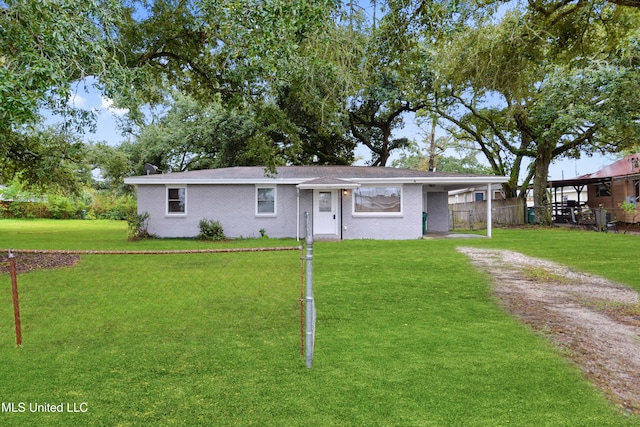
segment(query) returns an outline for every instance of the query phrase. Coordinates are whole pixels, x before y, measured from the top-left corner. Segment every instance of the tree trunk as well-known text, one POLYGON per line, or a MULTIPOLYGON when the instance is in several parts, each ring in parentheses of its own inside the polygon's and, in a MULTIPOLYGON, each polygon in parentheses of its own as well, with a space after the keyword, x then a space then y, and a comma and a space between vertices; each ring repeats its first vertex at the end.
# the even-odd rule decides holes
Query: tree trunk
POLYGON ((545 225, 552 225, 552 218, 551 205, 547 191, 547 183, 548 173, 552 155, 549 151, 540 149, 535 160, 535 174, 533 184, 534 202, 534 206, 536 217, 536 222, 545 225))
POLYGON ((435 128, 437 124, 437 116, 433 114, 432 123, 430 137, 429 154, 428 171, 435 172, 436 168, 435 155, 436 157, 435 128))
POLYGON ((383 132, 383 139, 381 148, 379 153, 379 158, 377 166, 385 167, 390 156, 389 148, 390 144, 391 134, 391 126, 385 123, 380 127, 383 132))

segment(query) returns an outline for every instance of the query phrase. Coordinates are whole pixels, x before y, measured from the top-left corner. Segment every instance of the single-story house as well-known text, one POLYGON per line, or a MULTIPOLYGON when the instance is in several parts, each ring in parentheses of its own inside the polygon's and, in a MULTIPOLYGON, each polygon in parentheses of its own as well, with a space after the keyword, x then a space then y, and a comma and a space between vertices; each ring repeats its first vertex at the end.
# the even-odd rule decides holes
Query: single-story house
MULTIPOLYGON (((218 220, 227 237, 256 237, 263 233, 274 238, 293 237, 300 238, 305 236, 305 211, 310 215, 314 239, 418 239, 426 232, 449 232, 448 191, 474 186, 486 186, 491 193, 491 186, 505 183, 508 178, 499 176, 441 173, 382 167, 352 166, 284 166, 271 173, 261 166, 251 167, 237 167, 139 176, 126 178, 125 183, 137 186, 138 213, 149 212, 148 232, 161 237, 192 237, 199 233, 200 219, 218 220)), ((489 222, 486 234, 491 235, 491 226, 489 222)))

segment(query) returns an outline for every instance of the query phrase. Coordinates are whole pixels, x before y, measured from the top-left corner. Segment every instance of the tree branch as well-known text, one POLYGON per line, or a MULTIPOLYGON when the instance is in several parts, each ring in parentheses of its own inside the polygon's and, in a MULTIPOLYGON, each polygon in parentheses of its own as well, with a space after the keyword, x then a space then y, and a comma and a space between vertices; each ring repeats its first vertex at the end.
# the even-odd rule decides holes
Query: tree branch
POLYGON ((600 129, 600 125, 593 125, 584 133, 581 136, 577 137, 565 144, 563 144, 555 148, 552 152, 552 158, 556 158, 556 157, 576 148, 585 143, 593 137, 596 132, 600 129))

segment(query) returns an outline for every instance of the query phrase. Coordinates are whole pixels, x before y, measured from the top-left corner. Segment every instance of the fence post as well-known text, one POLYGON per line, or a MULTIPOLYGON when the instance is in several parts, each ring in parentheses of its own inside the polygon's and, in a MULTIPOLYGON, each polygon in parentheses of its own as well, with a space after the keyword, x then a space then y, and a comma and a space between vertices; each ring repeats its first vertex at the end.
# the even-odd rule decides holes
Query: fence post
POLYGON ((18 346, 22 345, 21 325, 18 293, 17 282, 17 269, 16 265, 15 256, 10 248, 8 256, 10 267, 10 271, 12 286, 12 295, 14 311, 15 330, 16 338, 16 342, 18 346))

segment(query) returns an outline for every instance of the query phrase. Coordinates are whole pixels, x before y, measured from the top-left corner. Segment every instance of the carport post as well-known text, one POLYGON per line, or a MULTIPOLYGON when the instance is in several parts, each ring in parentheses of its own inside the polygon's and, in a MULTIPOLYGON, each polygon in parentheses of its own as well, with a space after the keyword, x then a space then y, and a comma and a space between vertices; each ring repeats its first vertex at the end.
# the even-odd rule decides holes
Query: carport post
POLYGON ((306 367, 311 369, 313 362, 314 343, 315 333, 315 307, 313 293, 313 235, 309 213, 305 211, 306 233, 306 237, 305 241, 306 245, 306 280, 305 301, 306 337, 305 341, 306 367))
POLYGON ((487 211, 486 215, 487 219, 487 237, 492 237, 492 188, 491 183, 487 183, 487 211))

